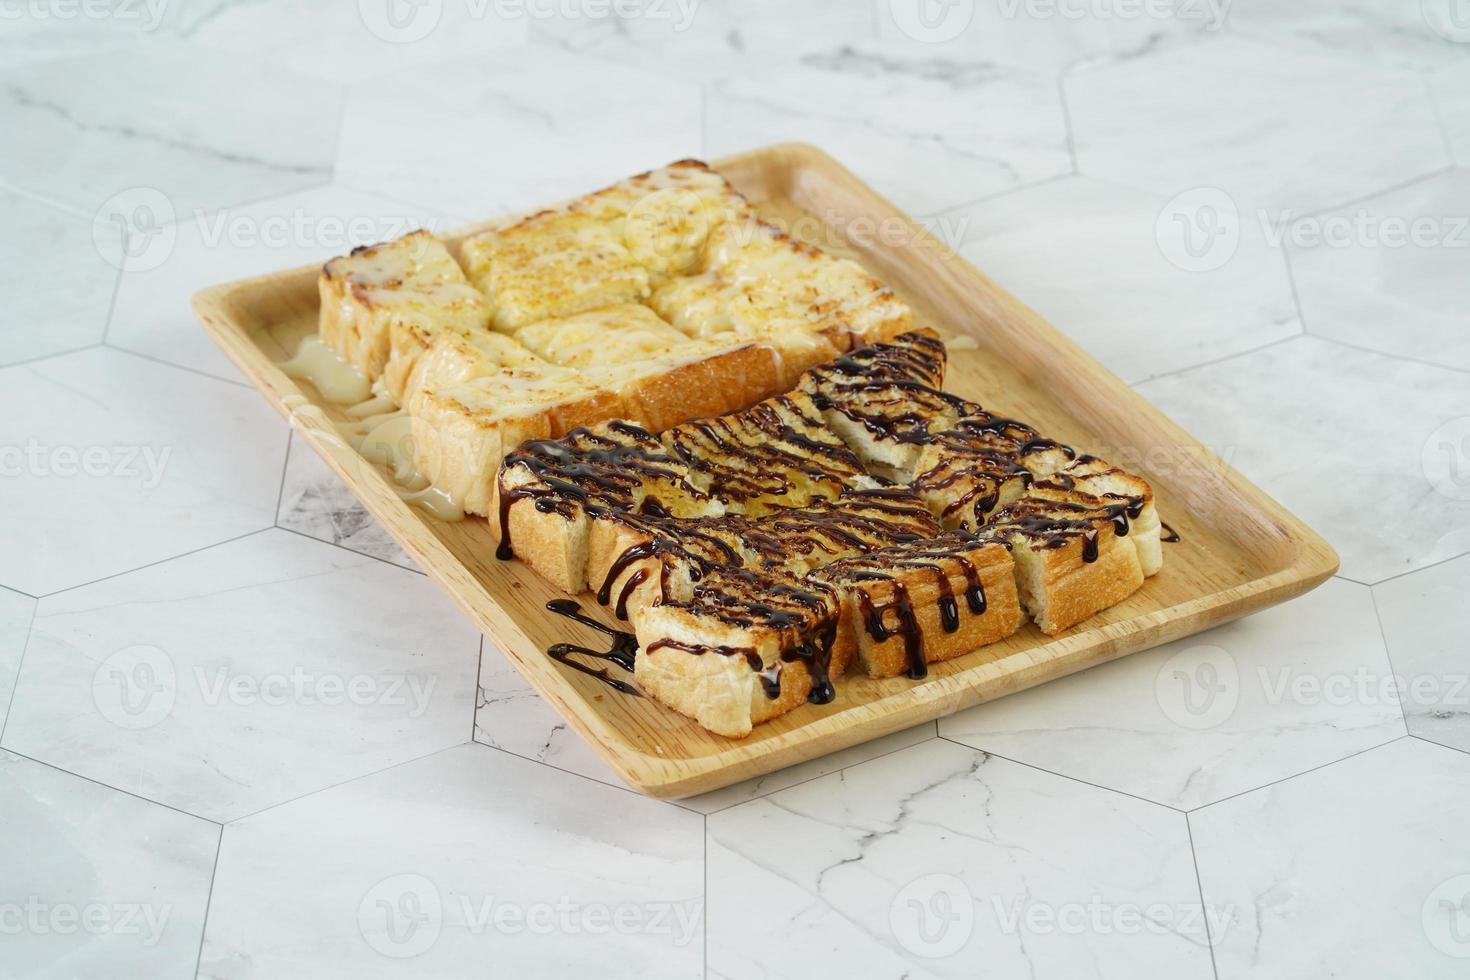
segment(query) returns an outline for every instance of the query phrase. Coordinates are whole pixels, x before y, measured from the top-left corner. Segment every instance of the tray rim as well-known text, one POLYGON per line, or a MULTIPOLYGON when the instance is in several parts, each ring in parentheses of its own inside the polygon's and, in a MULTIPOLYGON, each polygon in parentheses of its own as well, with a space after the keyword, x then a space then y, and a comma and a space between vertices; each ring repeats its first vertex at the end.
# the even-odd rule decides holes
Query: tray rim
MULTIPOLYGON (((1196 447, 1210 458, 1212 474, 1269 517, 1281 541, 1291 546, 1289 559, 1275 571, 1177 604, 1049 639, 1023 652, 1045 651, 1045 658, 1000 674, 982 690, 979 675, 1001 662, 987 661, 819 718, 760 742, 732 740, 722 751, 692 758, 665 758, 630 744, 607 718, 583 707, 584 697, 526 634, 515 618, 398 495, 385 475, 348 447, 330 420, 251 338, 252 328, 238 321, 232 305, 267 285, 319 271, 319 262, 204 287, 193 296, 192 307, 203 328, 295 430, 300 433, 417 564, 504 653, 518 671, 619 777, 636 790, 660 798, 677 798, 715 789, 957 712, 968 707, 1191 634, 1307 592, 1337 572, 1339 559, 1332 547, 1308 525, 1214 454, 1061 332, 944 244, 931 239, 923 255, 898 245, 884 248, 915 253, 907 261, 932 261, 960 283, 989 293, 991 300, 1022 319, 1037 341, 1085 364, 1131 413, 1141 414, 1183 446, 1196 447)), ((777 143, 718 159, 710 165, 722 171, 773 161, 793 171, 822 170, 882 217, 898 219, 918 236, 922 227, 823 150, 806 143, 777 143)), ((544 209, 538 207, 437 233, 451 242, 544 209)))

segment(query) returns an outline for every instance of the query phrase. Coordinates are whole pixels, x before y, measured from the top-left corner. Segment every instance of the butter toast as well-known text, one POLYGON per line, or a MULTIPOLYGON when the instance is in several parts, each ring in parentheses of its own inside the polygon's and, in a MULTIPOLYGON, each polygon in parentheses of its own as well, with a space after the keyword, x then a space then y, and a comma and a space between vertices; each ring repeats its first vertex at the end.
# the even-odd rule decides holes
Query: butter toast
POLYGON ((327 261, 318 278, 320 306, 319 331, 322 340, 371 381, 378 379, 389 361, 395 323, 417 329, 403 335, 419 339, 445 332, 461 333, 484 330, 490 322, 490 308, 484 296, 472 286, 445 246, 428 232, 420 230, 383 244, 356 248, 348 255, 327 261))

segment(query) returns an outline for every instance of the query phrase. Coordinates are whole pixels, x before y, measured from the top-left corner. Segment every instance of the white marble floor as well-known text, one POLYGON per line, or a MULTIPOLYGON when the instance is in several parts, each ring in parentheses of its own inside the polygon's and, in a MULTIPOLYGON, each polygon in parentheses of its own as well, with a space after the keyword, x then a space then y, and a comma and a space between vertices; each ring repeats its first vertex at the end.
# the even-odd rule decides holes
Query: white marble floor
POLYGON ((5 6, 0 24, 0 325, 0 978, 549 977, 885 977, 1458 978, 1470 975, 1470 207, 1470 7, 1461 0, 1057 0, 525 0, 330 0, 40 0, 5 6), (187 297, 199 285, 321 258, 416 225, 435 227, 561 197, 655 164, 793 138, 821 143, 1329 537, 1344 559, 1340 576, 1301 600, 1078 676, 708 796, 667 804, 627 790, 455 610, 194 327, 187 297))

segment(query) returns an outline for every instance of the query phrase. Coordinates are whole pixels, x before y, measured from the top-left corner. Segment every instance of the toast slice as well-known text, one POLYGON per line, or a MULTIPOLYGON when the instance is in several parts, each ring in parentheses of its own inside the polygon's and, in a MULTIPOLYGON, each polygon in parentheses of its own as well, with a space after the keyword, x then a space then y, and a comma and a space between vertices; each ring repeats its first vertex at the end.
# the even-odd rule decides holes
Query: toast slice
POLYGON ((805 370, 840 356, 844 351, 831 338, 811 329, 804 323, 778 319, 764 320, 751 316, 736 316, 739 300, 715 272, 674 278, 658 288, 649 301, 653 309, 692 338, 730 343, 744 340, 768 345, 777 355, 779 387, 782 391, 791 389, 805 370))
POLYGON ((648 273, 626 249, 613 227, 580 209, 541 211, 512 225, 475 235, 464 242, 460 252, 471 281, 490 299, 493 327, 509 332, 535 322, 644 299, 650 292, 648 273))
POLYGON ((936 537, 897 544, 857 557, 841 559, 815 572, 812 578, 835 586, 842 598, 844 628, 855 637, 855 662, 868 676, 878 678, 904 674, 916 680, 927 675, 928 665, 957 657, 1014 634, 1023 620, 1010 552, 1002 543, 956 532, 936 537))
POLYGON ((888 343, 878 344, 804 373, 799 387, 812 395, 830 427, 849 445, 869 469, 897 482, 910 482, 933 432, 952 428, 967 416, 983 414, 979 407, 940 389, 935 382, 942 381, 943 359, 933 356, 938 340, 921 332, 908 332, 888 343))
POLYGON ((688 466, 669 453, 654 434, 632 423, 616 420, 570 431, 560 440, 539 439, 524 443, 506 456, 498 480, 499 558, 519 556, 543 576, 569 593, 586 589, 592 518, 610 512, 689 518, 722 514, 723 506, 690 484, 688 466))
POLYGON ((943 530, 921 500, 907 488, 849 489, 835 500, 818 500, 805 507, 781 510, 757 521, 745 532, 745 551, 761 566, 799 575, 810 573, 840 559, 867 553, 900 542, 921 540, 938 536, 943 530))
POLYGON ((630 619, 645 605, 656 602, 689 601, 698 582, 719 569, 754 567, 757 556, 748 543, 755 522, 738 515, 688 519, 679 519, 625 512, 605 512, 594 517, 589 527, 587 582, 601 605, 610 605, 618 619, 630 619))
POLYGON ((902 333, 912 325, 912 313, 889 289, 871 278, 856 263, 831 257, 815 247, 798 242, 747 211, 727 219, 710 233, 698 272, 670 278, 654 291, 648 303, 664 318, 691 337, 731 336, 768 343, 780 354, 782 387, 793 387, 803 371, 842 354, 853 347, 902 333))
POLYGON ((492 509, 496 475, 505 453, 526 440, 558 437, 576 427, 619 414, 621 405, 615 394, 598 388, 576 371, 545 362, 505 335, 483 331, 468 333, 443 332, 415 360, 402 388, 402 403, 410 421, 412 459, 418 474, 454 501, 464 512, 488 516, 492 509))
POLYGON ((1142 585, 1144 577, 1135 546, 1119 531, 1127 527, 1127 519, 1113 506, 1099 506, 1095 497, 1075 491, 1048 488, 1030 493, 999 511, 981 534, 989 540, 1002 541, 1011 547, 1020 601, 1043 632, 1053 636, 1128 597, 1142 585))
POLYGON ((490 298, 495 328, 512 332, 535 322, 648 299, 654 284, 693 267, 705 251, 709 236, 732 214, 745 209, 746 201, 719 175, 698 161, 681 161, 662 169, 639 175, 555 208, 546 210, 472 237, 460 249, 470 280, 490 298))
MULTIPOLYGON (((428 232, 419 230, 387 243, 356 248, 349 254, 325 263, 318 280, 320 302, 319 331, 321 339, 371 381, 383 374, 392 350, 394 324, 414 328, 403 336, 422 339, 443 332, 464 333, 486 330, 490 321, 489 303, 471 284, 444 244, 428 232)), ((403 352, 412 359, 413 346, 403 352)), ((402 376, 410 365, 399 368, 402 376)))
POLYGON ((681 160, 662 168, 633 177, 581 199, 577 206, 614 225, 631 256, 647 271, 654 286, 694 270, 700 263, 710 234, 727 220, 748 210, 750 204, 719 174, 698 160, 681 160))
POLYGON ((1141 478, 1128 473, 1095 456, 1083 455, 1066 467, 1038 482, 1034 492, 1042 496, 1055 492, 1072 495, 1085 494, 1098 506, 1108 510, 1119 530, 1136 549, 1140 567, 1145 577, 1153 576, 1162 568, 1163 560, 1160 523, 1151 486, 1141 478))
POLYGON ((866 485, 869 480, 857 458, 827 429, 810 397, 800 391, 765 400, 741 412, 684 423, 666 431, 661 439, 671 454, 688 464, 691 482, 701 490, 725 502, 730 511, 757 517, 781 507, 801 506, 817 499, 835 499, 848 487, 866 485))
POLYGON ((596 386, 615 393, 623 406, 622 416, 659 432, 687 419, 735 411, 776 393, 779 387, 775 352, 766 345, 729 343, 716 340, 692 340, 660 319, 652 310, 637 304, 623 304, 568 317, 534 323, 515 331, 514 338, 547 360, 579 370, 596 386))
POLYGON ((734 569, 716 571, 695 585, 690 600, 644 605, 633 618, 639 646, 633 677, 642 691, 719 735, 735 738, 748 736, 754 726, 809 702, 825 705, 836 696, 830 678, 844 672, 851 654, 851 638, 838 633, 840 607, 836 592, 829 586, 769 572, 734 569))

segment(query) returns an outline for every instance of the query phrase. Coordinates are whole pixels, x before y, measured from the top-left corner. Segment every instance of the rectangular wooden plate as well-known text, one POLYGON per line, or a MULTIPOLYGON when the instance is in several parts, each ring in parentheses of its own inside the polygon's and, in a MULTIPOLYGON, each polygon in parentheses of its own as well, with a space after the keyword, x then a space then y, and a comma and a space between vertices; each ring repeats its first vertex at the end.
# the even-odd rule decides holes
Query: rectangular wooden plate
MULTIPOLYGON (((1166 567, 1131 598, 1053 640, 1030 624, 1006 641, 932 668, 927 680, 841 678, 833 704, 801 707, 736 742, 714 735, 648 699, 627 696, 549 659, 543 651, 556 640, 592 640, 587 631, 543 608, 558 592, 521 564, 495 560, 496 531, 480 518, 447 524, 402 501, 384 474, 348 447, 334 428, 343 413, 276 367, 317 324, 317 267, 306 267, 205 289, 193 301, 198 316, 220 346, 323 457, 408 553, 499 646, 533 686, 626 782, 651 796, 681 798, 798 763, 1186 635, 1303 593, 1329 577, 1337 568, 1337 555, 1318 535, 1201 445, 1042 319, 986 278, 830 157, 806 145, 777 145, 719 161, 715 165, 771 219, 795 236, 856 258, 914 306, 919 323, 934 325, 953 341, 947 387, 996 412, 1031 422, 1041 431, 1134 470, 1154 484, 1160 513, 1183 539, 1166 549, 1166 567)), ((453 249, 467 235, 507 220, 503 218, 445 236, 453 249)), ((615 621, 587 597, 584 607, 611 625, 615 621)))

